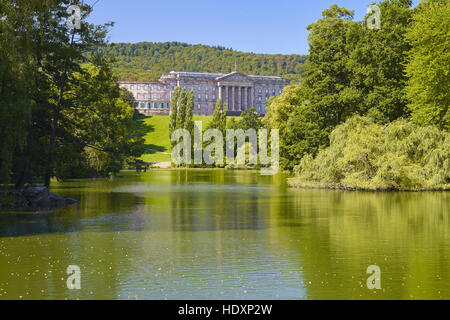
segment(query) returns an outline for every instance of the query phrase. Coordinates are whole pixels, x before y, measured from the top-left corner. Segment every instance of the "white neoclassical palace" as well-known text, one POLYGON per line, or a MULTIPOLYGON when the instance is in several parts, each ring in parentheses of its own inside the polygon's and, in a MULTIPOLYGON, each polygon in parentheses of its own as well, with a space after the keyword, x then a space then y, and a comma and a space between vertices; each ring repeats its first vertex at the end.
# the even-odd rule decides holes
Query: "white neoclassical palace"
POLYGON ((173 71, 168 74, 163 75, 158 82, 130 82, 120 81, 118 86, 126 88, 133 93, 136 101, 135 108, 141 113, 146 115, 169 114, 172 95, 176 87, 185 88, 186 90, 194 92, 194 114, 199 115, 212 115, 217 101, 219 98, 227 105, 228 115, 239 115, 244 111, 253 107, 261 115, 265 114, 269 98, 281 94, 284 87, 289 84, 289 81, 277 76, 268 76, 248 75, 238 72, 233 72, 229 74, 186 72, 179 72, 173 71))

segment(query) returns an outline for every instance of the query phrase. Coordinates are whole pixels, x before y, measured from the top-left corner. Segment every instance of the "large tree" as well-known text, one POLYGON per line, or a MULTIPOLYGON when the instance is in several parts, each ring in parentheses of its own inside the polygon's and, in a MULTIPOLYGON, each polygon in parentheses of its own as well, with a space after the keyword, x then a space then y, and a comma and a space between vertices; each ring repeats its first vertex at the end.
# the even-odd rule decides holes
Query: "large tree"
MULTIPOLYGON (((84 20, 92 11, 92 7, 81 4, 81 1, 57 0, 13 0, 0 2, 0 135, 0 183, 5 184, 12 182, 19 188, 28 183, 43 179, 45 185, 49 186, 52 177, 62 178, 73 163, 69 156, 74 154, 75 150, 85 150, 80 138, 83 134, 82 123, 95 120, 95 115, 102 113, 101 121, 96 123, 97 129, 107 131, 106 140, 111 133, 120 146, 125 146, 119 140, 130 141, 129 131, 107 119, 108 115, 115 116, 117 120, 127 118, 131 108, 121 99, 117 101, 120 92, 114 78, 103 60, 97 55, 92 55, 91 51, 95 46, 104 45, 107 32, 112 24, 100 25, 89 24, 84 20), (78 4, 81 9, 82 17, 80 28, 71 28, 66 22, 70 15, 66 10, 72 4, 78 4), (98 66, 99 75, 105 82, 101 86, 92 73, 94 69, 85 67, 86 63, 98 66), (80 107, 91 109, 91 113, 76 113, 80 107), (93 94, 88 94, 87 88, 91 88, 93 94)), ((123 163, 123 159, 135 151, 122 149, 120 152, 112 151, 103 154, 115 154, 115 163, 123 163)), ((117 171, 117 167, 107 166, 112 171, 117 171)), ((89 131, 96 128, 84 128, 89 131)))
POLYGON ((410 101, 409 105, 413 121, 422 125, 435 125, 445 130, 450 130, 450 114, 449 110, 450 100, 450 39, 449 35, 450 21, 450 2, 446 0, 428 0, 420 3, 413 17, 413 22, 407 33, 407 38, 413 46, 409 52, 409 62, 406 69, 409 79, 406 92, 410 101))

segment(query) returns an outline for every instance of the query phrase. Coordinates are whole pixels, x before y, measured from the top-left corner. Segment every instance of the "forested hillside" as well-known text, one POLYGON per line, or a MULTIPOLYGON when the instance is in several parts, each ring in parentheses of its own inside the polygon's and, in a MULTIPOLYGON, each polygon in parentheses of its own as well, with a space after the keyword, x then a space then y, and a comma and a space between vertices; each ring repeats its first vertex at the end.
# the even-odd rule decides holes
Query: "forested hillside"
POLYGON ((238 71, 249 74, 282 76, 290 80, 299 80, 305 69, 306 55, 280 55, 245 53, 222 47, 214 47, 203 45, 193 45, 177 42, 154 43, 150 42, 143 42, 134 44, 123 43, 111 44, 110 46, 97 48, 97 50, 116 57, 116 61, 113 66, 113 70, 120 80, 149 81, 157 80, 163 74, 173 70, 195 72, 212 72, 227 73, 233 71, 236 63, 238 71))

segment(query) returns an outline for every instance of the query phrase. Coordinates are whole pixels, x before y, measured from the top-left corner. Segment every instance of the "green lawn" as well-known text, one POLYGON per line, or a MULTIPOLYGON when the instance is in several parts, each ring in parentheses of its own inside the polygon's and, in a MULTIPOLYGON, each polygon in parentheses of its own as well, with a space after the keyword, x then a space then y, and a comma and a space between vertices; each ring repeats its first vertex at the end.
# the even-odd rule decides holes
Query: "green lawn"
MULTIPOLYGON (((156 162, 171 162, 171 147, 169 133, 169 116, 155 116, 153 117, 142 117, 137 120, 136 119, 139 130, 145 134, 145 143, 146 151, 141 158, 144 161, 149 163, 156 162)), ((212 119, 212 116, 194 116, 194 121, 203 121, 203 128, 204 130, 212 119)))

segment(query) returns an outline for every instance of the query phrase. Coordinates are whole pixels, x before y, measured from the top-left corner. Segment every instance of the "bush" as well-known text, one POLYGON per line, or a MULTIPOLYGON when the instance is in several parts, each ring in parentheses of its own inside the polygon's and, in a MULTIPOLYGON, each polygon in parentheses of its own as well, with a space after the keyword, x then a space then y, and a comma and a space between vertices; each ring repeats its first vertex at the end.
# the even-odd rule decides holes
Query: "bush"
POLYGON ((297 177, 289 180, 292 186, 309 187, 325 187, 349 189, 380 190, 450 190, 450 133, 440 130, 435 127, 421 127, 405 120, 398 120, 383 126, 375 123, 369 118, 356 116, 336 128, 330 136, 330 147, 320 151, 315 159, 310 155, 303 157, 300 163, 295 169, 297 177))

